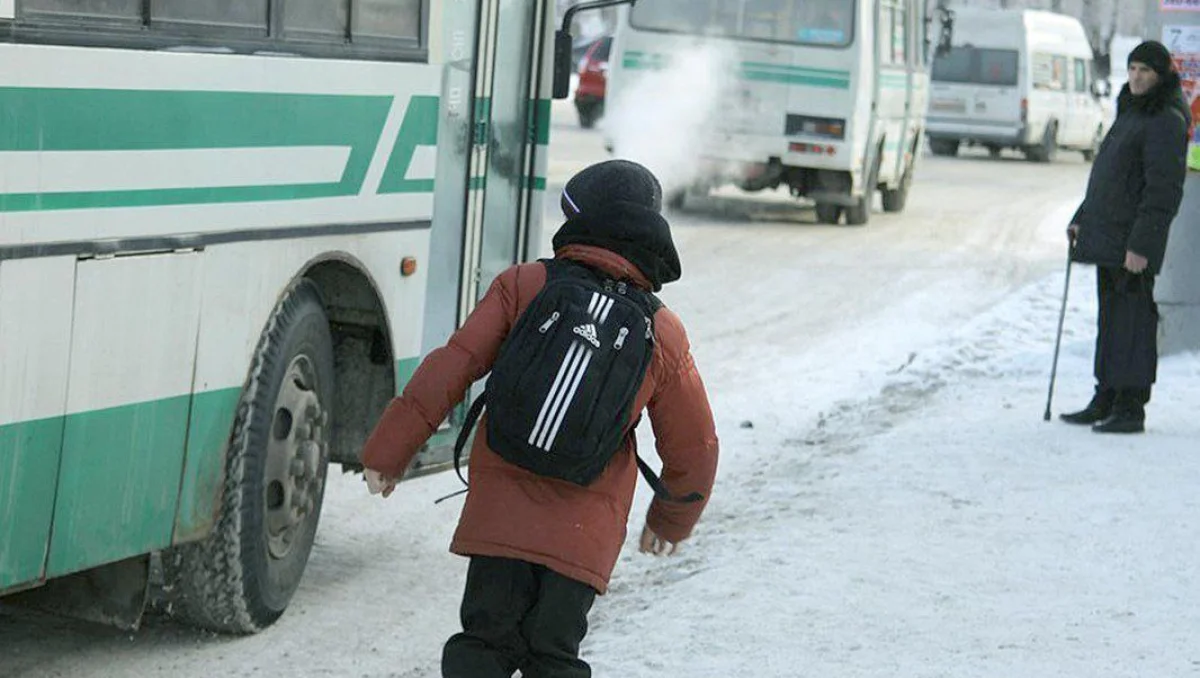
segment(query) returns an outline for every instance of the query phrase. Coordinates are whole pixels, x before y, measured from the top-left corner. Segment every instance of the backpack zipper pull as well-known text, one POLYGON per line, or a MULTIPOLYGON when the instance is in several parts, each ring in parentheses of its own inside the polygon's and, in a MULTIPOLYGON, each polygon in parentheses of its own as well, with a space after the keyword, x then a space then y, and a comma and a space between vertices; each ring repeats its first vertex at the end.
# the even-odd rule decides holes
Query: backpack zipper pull
POLYGON ((556 311, 551 314, 551 316, 540 326, 539 331, 540 333, 545 334, 551 327, 560 317, 560 312, 556 311))
POLYGON ((621 327, 619 331, 618 336, 614 344, 614 348, 619 351, 623 346, 626 337, 629 333, 629 329, 625 327, 621 327))

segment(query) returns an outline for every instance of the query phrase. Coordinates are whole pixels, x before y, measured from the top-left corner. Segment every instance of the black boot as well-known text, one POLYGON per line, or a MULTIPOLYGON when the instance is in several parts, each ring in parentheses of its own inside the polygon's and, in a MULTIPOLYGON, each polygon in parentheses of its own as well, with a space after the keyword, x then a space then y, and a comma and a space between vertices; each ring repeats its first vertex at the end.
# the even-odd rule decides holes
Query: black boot
POLYGON ((1112 412, 1116 394, 1115 390, 1108 388, 1097 386, 1093 397, 1087 406, 1082 410, 1076 412, 1060 414, 1060 419, 1067 423, 1083 425, 1090 425, 1104 420, 1109 417, 1112 412))
POLYGON ((1122 389, 1117 392, 1110 416, 1092 426, 1093 432, 1102 433, 1140 433, 1144 431, 1145 412, 1144 407, 1148 399, 1148 390, 1138 389, 1122 389))

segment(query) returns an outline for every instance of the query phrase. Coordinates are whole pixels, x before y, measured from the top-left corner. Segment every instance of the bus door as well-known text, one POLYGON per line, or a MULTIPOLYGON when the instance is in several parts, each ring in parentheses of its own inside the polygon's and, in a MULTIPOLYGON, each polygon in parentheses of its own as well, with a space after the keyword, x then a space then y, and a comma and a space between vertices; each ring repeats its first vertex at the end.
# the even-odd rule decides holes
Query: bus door
POLYGON ((64 424, 71 334, 71 317, 76 258, 71 256, 3 260, 4 246, 0 244, 0 592, 39 581, 44 575, 50 538, 64 424))
POLYGON ((540 64, 546 7, 551 4, 540 0, 484 0, 482 6, 475 89, 472 188, 467 217, 467 250, 472 259, 466 269, 467 276, 460 312, 464 317, 500 272, 523 259, 531 223, 540 216, 540 208, 530 205, 533 190, 534 142, 530 132, 537 81, 534 75, 540 64))

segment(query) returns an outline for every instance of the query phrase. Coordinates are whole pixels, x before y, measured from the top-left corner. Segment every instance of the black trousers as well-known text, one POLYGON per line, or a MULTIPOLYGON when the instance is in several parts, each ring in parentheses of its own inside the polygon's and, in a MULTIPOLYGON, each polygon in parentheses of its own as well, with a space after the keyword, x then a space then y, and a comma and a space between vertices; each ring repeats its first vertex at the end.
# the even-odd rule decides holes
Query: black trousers
POLYGON ((1133 391, 1144 392, 1143 402, 1149 398, 1150 387, 1156 380, 1158 353, 1157 349, 1158 311, 1153 295, 1154 277, 1151 273, 1133 274, 1122 268, 1097 267, 1097 285, 1099 305, 1094 374, 1099 388, 1120 391, 1133 391))
POLYGON ((520 668, 523 678, 591 678, 591 668, 578 657, 580 644, 587 632, 587 615, 597 594, 590 586, 558 574, 542 566, 514 559, 475 556, 471 558, 461 610, 462 631, 448 639, 443 651, 442 670, 444 678, 509 678, 520 668))

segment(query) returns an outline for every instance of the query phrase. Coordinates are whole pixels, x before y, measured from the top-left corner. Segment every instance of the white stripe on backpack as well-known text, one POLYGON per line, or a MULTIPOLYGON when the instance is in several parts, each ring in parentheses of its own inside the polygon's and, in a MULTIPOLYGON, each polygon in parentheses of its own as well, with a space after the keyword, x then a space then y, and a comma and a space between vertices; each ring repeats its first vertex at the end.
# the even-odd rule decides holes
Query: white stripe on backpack
MULTIPOLYGON (((594 351, 581 340, 576 340, 568 350, 558 371, 544 402, 529 438, 528 443, 549 452, 577 391, 594 351)), ((603 324, 614 303, 614 299, 594 291, 587 311, 598 324, 603 324)))

